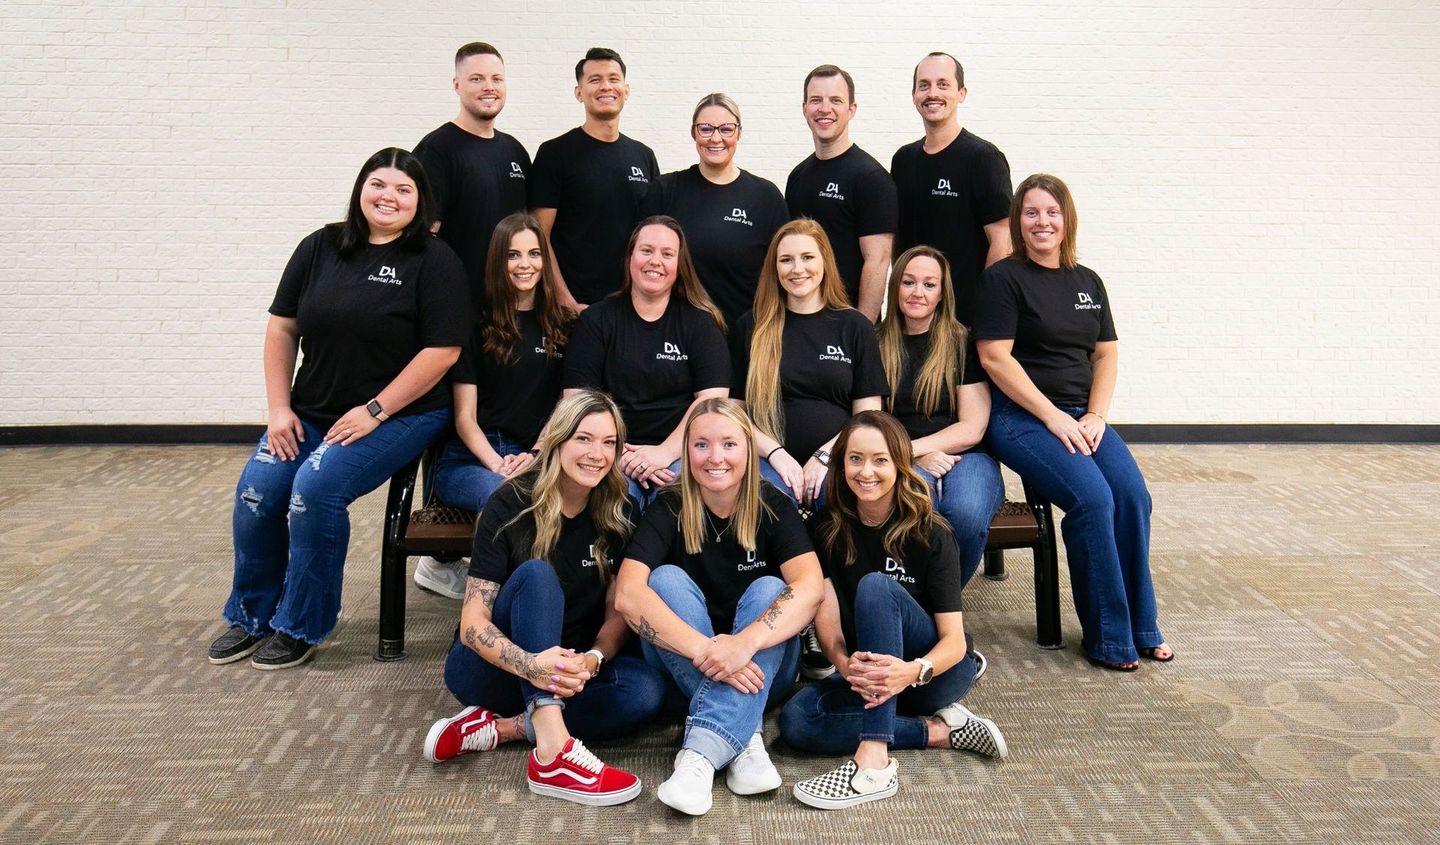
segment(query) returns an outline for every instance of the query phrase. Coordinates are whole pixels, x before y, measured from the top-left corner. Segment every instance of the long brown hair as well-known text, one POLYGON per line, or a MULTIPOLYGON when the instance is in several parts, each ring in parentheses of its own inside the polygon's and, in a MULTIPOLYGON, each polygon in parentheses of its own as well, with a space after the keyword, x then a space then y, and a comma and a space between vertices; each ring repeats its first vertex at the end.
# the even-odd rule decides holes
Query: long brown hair
POLYGON ((705 537, 705 508, 699 485, 690 469, 689 450, 691 427, 696 419, 707 414, 716 414, 735 422, 741 430, 748 450, 745 474, 741 482, 735 510, 730 519, 729 528, 742 547, 749 551, 756 550, 759 523, 762 514, 770 511, 761 498, 759 465, 753 427, 743 405, 736 400, 725 397, 709 397, 696 404, 685 423, 680 482, 680 527, 687 554, 699 554, 705 537))
POLYGON ((1058 177, 1044 172, 1030 175, 1020 183, 1013 196, 1009 216, 1009 226, 1012 243, 1011 258, 1028 259, 1028 252, 1023 239, 1022 218, 1024 195, 1033 189, 1039 189, 1051 195, 1060 207, 1064 218, 1064 231, 1059 250, 1060 263, 1062 267, 1073 268, 1077 262, 1078 217, 1072 195, 1066 184, 1058 177))
POLYGON ((831 554, 841 552, 845 566, 854 563, 856 558, 854 528, 860 521, 856 496, 845 481, 844 468, 847 463, 850 437, 859 428, 871 428, 879 431, 884 439, 897 475, 891 510, 882 526, 882 544, 886 553, 897 560, 903 560, 905 547, 913 542, 928 543, 929 526, 942 520, 933 508, 927 485, 914 468, 910 439, 902 425, 892 416, 884 412, 871 410, 858 413, 842 427, 835 442, 826 481, 826 513, 820 527, 819 538, 831 554))
POLYGON ((537 219, 525 212, 516 212, 505 217, 497 225, 489 245, 485 268, 485 284, 490 310, 482 328, 483 352, 499 364, 511 363, 515 358, 515 348, 520 339, 517 306, 519 294, 508 279, 508 254, 513 237, 521 231, 531 231, 537 238, 542 260, 540 280, 535 289, 535 306, 544 340, 545 355, 553 358, 567 342, 570 327, 577 315, 562 307, 556 294, 555 263, 546 237, 537 219))
POLYGON ((938 263, 941 273, 940 296, 930 326, 928 352, 916 375, 913 399, 918 410, 927 415, 933 415, 947 396, 953 399, 963 371, 968 331, 955 317, 955 298, 949 262, 937 248, 918 244, 902 253, 893 265, 888 285, 888 309, 877 328, 877 337, 882 365, 890 388, 885 407, 893 413, 907 363, 907 353, 904 341, 906 318, 899 307, 901 283, 911 261, 918 256, 930 257, 938 263))
POLYGON ((653 215, 640 221, 633 229, 627 244, 624 255, 623 283, 618 294, 629 297, 633 283, 629 267, 630 259, 636 247, 639 234, 646 226, 658 225, 669 229, 677 235, 679 246, 677 258, 677 279, 671 290, 671 295, 678 293, 682 299, 692 306, 708 313, 722 332, 726 331, 725 321, 720 311, 703 287, 693 263, 686 236, 678 221, 667 215, 653 215))
POLYGON ((750 343, 749 367, 746 376, 746 403, 757 426, 782 443, 785 429, 779 376, 782 353, 782 339, 787 312, 786 301, 777 266, 779 245, 784 238, 794 235, 808 236, 815 240, 822 259, 821 295, 826 309, 849 309, 850 304, 837 267, 832 246, 823 228, 813 219, 801 217, 788 222, 777 231, 770 243, 759 277, 753 307, 754 328, 750 343))

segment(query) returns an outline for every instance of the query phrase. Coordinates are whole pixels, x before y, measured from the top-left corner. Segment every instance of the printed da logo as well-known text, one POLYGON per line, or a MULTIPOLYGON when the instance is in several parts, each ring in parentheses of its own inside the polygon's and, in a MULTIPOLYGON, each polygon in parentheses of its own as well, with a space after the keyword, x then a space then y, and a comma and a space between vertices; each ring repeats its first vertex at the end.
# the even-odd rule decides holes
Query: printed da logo
POLYGON ((885 564, 885 571, 887 575, 898 582, 905 583, 915 583, 915 579, 907 574, 905 567, 899 562, 887 556, 885 564))
POLYGON ((688 356, 677 344, 667 341, 663 343, 664 351, 656 354, 656 360, 679 361, 684 361, 688 360, 688 356))
POLYGON ((580 562, 581 567, 596 567, 598 558, 596 554, 595 547, 592 543, 589 547, 588 557, 580 562))
POLYGON ((818 356, 818 360, 825 361, 837 361, 848 364, 852 363, 851 358, 846 355, 842 347, 838 345, 826 345, 826 352, 818 356))
POLYGON ((648 179, 641 168, 637 166, 631 166, 630 171, 629 181, 635 182, 648 183, 648 179))
POLYGON ((1083 292, 1077 292, 1078 301, 1075 305, 1075 310, 1099 310, 1103 307, 1094 301, 1090 294, 1083 292))
POLYGON ((827 183, 825 190, 819 193, 819 197, 837 199, 843 201, 846 197, 840 193, 840 188, 838 183, 832 181, 827 183))
POLYGON ((748 218, 746 210, 737 207, 732 209, 731 214, 722 219, 727 222, 735 222, 750 226, 754 225, 748 218))
POLYGON ((746 562, 742 564, 737 564, 737 571, 750 571, 765 566, 766 562, 758 559, 757 554, 754 550, 746 550, 746 562))
POLYGON ((931 196, 958 197, 958 193, 953 190, 949 179, 943 178, 939 178, 936 188, 931 191, 931 196))
POLYGON ((372 274, 367 277, 369 281, 379 282, 398 286, 402 285, 402 281, 397 278, 396 273, 396 268, 388 265, 382 265, 377 274, 372 274))
POLYGON ((525 174, 518 162, 512 161, 510 164, 510 178, 526 179, 525 174))

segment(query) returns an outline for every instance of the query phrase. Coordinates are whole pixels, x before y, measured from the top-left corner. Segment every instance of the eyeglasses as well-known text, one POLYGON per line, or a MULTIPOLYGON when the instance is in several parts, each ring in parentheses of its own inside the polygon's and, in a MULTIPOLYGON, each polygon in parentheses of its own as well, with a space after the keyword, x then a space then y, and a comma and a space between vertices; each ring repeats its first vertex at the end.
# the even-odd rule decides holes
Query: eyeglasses
POLYGON ((712 137, 717 133, 724 139, 734 138, 740 129, 740 123, 726 123, 720 124, 698 123, 692 127, 697 136, 708 139, 712 137))

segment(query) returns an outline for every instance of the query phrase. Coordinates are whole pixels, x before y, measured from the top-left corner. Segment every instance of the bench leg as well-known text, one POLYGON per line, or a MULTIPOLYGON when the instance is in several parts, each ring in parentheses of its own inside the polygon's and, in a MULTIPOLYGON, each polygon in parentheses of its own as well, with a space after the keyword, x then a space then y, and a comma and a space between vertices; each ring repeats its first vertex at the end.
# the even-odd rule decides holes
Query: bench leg
POLYGON ((419 457, 393 477, 388 490, 384 532, 382 539, 378 649, 374 659, 380 661, 396 661, 405 659, 404 638, 407 554, 404 545, 404 538, 408 525, 417 472, 420 461, 419 457))
POLYGON ((1060 593, 1058 573, 1058 552, 1052 506, 1047 502, 1035 509, 1041 535, 1034 550, 1035 572, 1034 576, 1037 626, 1037 643, 1041 648, 1054 650, 1064 648, 1060 618, 1060 593))
POLYGON ((998 582, 1008 579, 1009 575, 1005 570, 1004 551, 999 549, 985 551, 984 556, 984 563, 982 573, 987 579, 998 582))

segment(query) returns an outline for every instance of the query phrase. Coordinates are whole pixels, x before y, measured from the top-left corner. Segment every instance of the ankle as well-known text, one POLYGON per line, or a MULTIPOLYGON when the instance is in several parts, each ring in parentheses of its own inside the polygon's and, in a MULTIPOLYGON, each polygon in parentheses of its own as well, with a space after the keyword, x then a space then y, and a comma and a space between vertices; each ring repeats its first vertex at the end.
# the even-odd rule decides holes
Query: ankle
POLYGON ((528 739, 525 729, 523 713, 515 716, 496 720, 497 742, 502 743, 528 739))
POLYGON ((888 748, 887 744, 879 741, 862 741, 857 748, 853 756, 856 763, 861 769, 883 769, 889 765, 888 748))
POLYGON ((926 717, 927 735, 927 748, 949 748, 950 727, 943 719, 934 716, 926 717))

